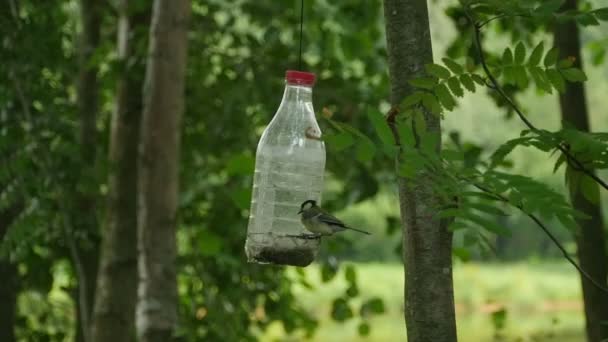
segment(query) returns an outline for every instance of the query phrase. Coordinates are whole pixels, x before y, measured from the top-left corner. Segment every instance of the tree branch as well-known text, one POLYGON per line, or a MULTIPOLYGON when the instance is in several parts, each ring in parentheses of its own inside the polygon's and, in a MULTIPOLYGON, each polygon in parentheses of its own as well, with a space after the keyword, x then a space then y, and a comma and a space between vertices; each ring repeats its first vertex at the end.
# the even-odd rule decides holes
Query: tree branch
MULTIPOLYGON (((469 20, 474 26, 474 39, 476 47, 482 67, 492 86, 491 88, 497 92, 517 114, 518 116, 530 130, 538 134, 541 131, 530 122, 522 111, 504 91, 494 76, 489 69, 482 47, 480 33, 484 23, 476 23, 468 11, 465 8, 465 13, 469 20)), ((586 168, 583 163, 574 156, 563 144, 560 143, 555 146, 567 157, 568 164, 574 169, 583 173, 592 179, 606 190, 608 190, 608 184, 596 175, 593 171, 586 168)))
POLYGON ((495 20, 504 18, 509 17, 522 17, 526 18, 530 16, 523 14, 508 14, 504 13, 493 17, 492 17, 483 21, 478 23, 477 26, 480 28, 495 20))
POLYGON ((583 269, 581 267, 570 255, 564 247, 559 241, 551 232, 547 226, 537 217, 533 214, 526 212, 522 205, 518 205, 513 203, 507 198, 499 194, 494 192, 489 189, 470 180, 465 180, 473 185, 473 186, 487 194, 494 199, 508 204, 518 209, 536 223, 562 253, 569 263, 573 265, 583 277, 590 281, 595 287, 608 294, 608 289, 597 281, 583 269))

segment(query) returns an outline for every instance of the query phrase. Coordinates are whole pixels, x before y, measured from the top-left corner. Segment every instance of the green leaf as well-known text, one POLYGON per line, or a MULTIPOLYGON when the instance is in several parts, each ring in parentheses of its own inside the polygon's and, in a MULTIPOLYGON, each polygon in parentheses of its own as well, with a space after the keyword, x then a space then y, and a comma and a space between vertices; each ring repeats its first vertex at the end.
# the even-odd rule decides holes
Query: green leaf
POLYGON ((433 94, 429 93, 424 93, 423 96, 422 102, 424 107, 432 113, 437 115, 441 113, 441 107, 437 99, 433 94))
POLYGON ((589 26, 595 26, 600 24, 597 18, 593 14, 587 13, 583 13, 576 16, 575 19, 579 24, 586 27, 589 26))
POLYGON ((460 81, 465 88, 469 91, 471 92, 475 92, 476 89, 475 84, 473 81, 473 80, 470 75, 466 74, 464 74, 460 76, 460 81))
POLYGON ((558 62, 558 68, 561 69, 566 69, 572 67, 574 59, 572 58, 565 58, 558 62))
POLYGON ((453 255, 460 259, 460 260, 464 262, 468 262, 471 258, 471 253, 469 249, 462 247, 454 247, 452 250, 453 255))
POLYGON ((432 63, 433 64, 426 64, 425 67, 426 71, 430 74, 438 78, 443 79, 448 79, 451 75, 450 71, 446 68, 440 65, 432 63))
POLYGON ((463 73, 464 72, 464 68, 461 65, 454 61, 448 58, 442 58, 442 60, 447 67, 448 67, 452 73, 459 75, 463 73))
POLYGON ((513 72, 513 75, 515 82, 520 89, 524 89, 527 87, 528 83, 528 78, 526 73, 526 69, 522 66, 516 66, 512 68, 513 72))
MULTIPOLYGON (((428 156, 435 155, 440 141, 440 137, 439 133, 430 131, 423 132, 421 133, 417 130, 419 132, 420 140, 420 147, 423 152, 428 156)), ((424 122, 422 119, 418 122, 424 122)))
POLYGON ((512 52, 510 48, 506 48, 503 53, 502 59, 502 63, 504 67, 505 66, 513 64, 513 56, 512 52))
POLYGON ((454 99, 444 83, 442 83, 435 87, 435 94, 444 108, 445 108, 449 111, 453 110, 456 104, 456 103, 454 99))
POLYGON ((464 211, 460 209, 450 208, 446 209, 444 209, 439 212, 438 217, 439 218, 450 218, 461 217, 464 215, 464 211))
POLYGON ((548 78, 551 83, 555 89, 562 93, 565 91, 565 82, 562 76, 557 69, 547 69, 546 72, 548 78))
POLYGON ((458 97, 462 97, 464 94, 464 92, 457 77, 451 77, 453 78, 449 78, 447 82, 449 87, 453 94, 457 96, 458 97))
POLYGON ((473 74, 470 74, 474 82, 475 82, 479 85, 484 86, 486 85, 485 81, 483 77, 477 74, 471 73, 473 74))
POLYGON ((331 315, 334 320, 341 322, 345 321, 353 317, 353 313, 348 303, 345 299, 341 298, 336 298, 332 304, 332 308, 331 315))
POLYGON ((560 155, 556 162, 554 166, 553 173, 555 173, 564 163, 567 159, 566 155, 564 154, 560 154, 560 155))
POLYGON ((515 49, 514 56, 514 64, 519 65, 523 64, 526 54, 526 50, 524 44, 520 41, 517 45, 515 49))
POLYGON ((254 173, 255 165, 255 160, 251 155, 242 153, 237 155, 236 155, 229 159, 226 165, 226 170, 229 175, 250 175, 254 173))
POLYGON ((223 241, 221 237, 214 233, 205 229, 201 231, 199 239, 199 248, 202 255, 209 256, 213 256, 218 254, 222 249, 223 245, 223 241))
POLYGON ((516 78, 514 70, 514 67, 510 66, 506 66, 503 68, 503 72, 502 75, 505 83, 507 84, 511 84, 515 85, 516 83, 516 78))
POLYGON ((603 7, 605 8, 600 8, 593 11, 592 12, 599 20, 608 21, 608 7, 603 7))
POLYGON ((538 88, 548 93, 552 93, 552 90, 551 85, 548 80, 545 71, 539 67, 531 67, 530 66, 529 71, 536 84, 538 88))
POLYGON ((346 295, 351 298, 353 298, 359 295, 359 291, 357 286, 356 283, 352 283, 348 288, 346 292, 346 295))
POLYGON ((418 91, 416 91, 410 95, 405 98, 401 103, 401 108, 405 108, 410 107, 420 102, 421 102, 423 93, 418 91))
POLYGON ((350 265, 346 266, 344 275, 347 282, 353 284, 351 283, 356 283, 356 273, 355 269, 353 265, 350 265))
POLYGON ((332 148, 337 152, 339 152, 353 145, 354 143, 354 139, 350 133, 346 132, 341 132, 341 133, 329 135, 324 135, 323 139, 328 145, 328 146, 332 148))
POLYGON ((499 165, 506 157, 508 155, 518 146, 523 145, 530 140, 526 137, 519 137, 521 138, 516 138, 508 141, 503 144, 497 148, 495 152, 490 156, 491 163, 490 168, 493 168, 499 165))
POLYGON ((230 193, 230 196, 235 205, 240 209, 243 210, 249 209, 250 205, 251 197, 251 190, 252 189, 249 188, 245 189, 241 189, 235 190, 230 193))
POLYGON ((564 69, 560 71, 565 79, 572 82, 582 82, 587 80, 587 78, 585 74, 582 70, 575 68, 570 68, 568 69, 564 69))
POLYGON ((584 198, 588 200, 590 203, 597 204, 599 203, 599 192, 598 187, 594 180, 588 176, 584 175, 581 180, 580 186, 580 190, 582 193, 584 198))
POLYGON ((511 235, 511 231, 498 224, 494 221, 473 213, 471 212, 465 212, 464 217, 463 217, 485 229, 498 235, 502 235, 507 236, 511 235))
POLYGON ((544 0, 543 3, 536 8, 531 12, 535 14, 535 15, 546 16, 547 16, 555 12, 560 9, 565 0, 544 0))
POLYGON ((528 63, 529 66, 537 66, 541 60, 544 50, 544 42, 541 41, 534 49, 532 53, 529 58, 528 63))
POLYGON ((550 50, 547 53, 544 59, 544 63, 545 67, 549 67, 554 65, 556 64, 558 59, 559 51, 558 49, 554 47, 550 50))
POLYGON ((420 136, 426 133, 427 129, 426 125, 426 121, 424 117, 424 114, 420 111, 416 111, 412 117, 413 122, 415 127, 415 133, 416 133, 420 136))
POLYGON ((361 162, 366 163, 370 161, 374 158, 376 151, 376 147, 371 141, 364 139, 360 139, 356 145, 356 159, 361 162))
POLYGON ((431 90, 437 83, 437 79, 428 77, 426 78, 415 78, 408 81, 410 84, 416 87, 431 90))
POLYGON ((459 161, 457 162, 462 162, 464 159, 464 152, 460 150, 448 149, 442 149, 441 151, 441 155, 445 160, 454 162, 459 161))
POLYGON ((397 123, 397 127, 399 134, 401 144, 405 146, 414 147, 415 145, 415 137, 412 128, 411 121, 402 121, 397 123))
POLYGON ((492 313, 492 321, 495 331, 499 331, 504 329, 506 322, 507 312, 505 308, 502 308, 498 310, 493 312, 492 313))
POLYGON ((558 212, 556 215, 555 215, 562 225, 568 229, 572 231, 574 231, 577 229, 578 225, 574 219, 569 215, 562 214, 558 212))
POLYGON ((368 111, 368 115, 375 129, 375 130, 383 144, 389 146, 395 145, 393 136, 390 128, 384 116, 379 112, 375 110, 368 111))
POLYGON ((500 208, 495 205, 488 204, 481 202, 467 202, 464 206, 472 208, 485 213, 500 216, 506 216, 506 213, 500 209, 500 208))
POLYGON ((384 303, 382 299, 378 297, 374 297, 364 302, 361 306, 360 310, 360 314, 362 317, 366 317, 370 315, 371 314, 381 314, 385 312, 385 308, 384 303))
POLYGON ((370 325, 366 322, 361 322, 358 326, 358 332, 360 336, 365 337, 369 335, 370 333, 370 325))
POLYGON ((335 277, 337 273, 338 267, 337 263, 336 263, 327 262, 322 264, 321 269, 321 279, 323 283, 325 283, 329 281, 335 277))

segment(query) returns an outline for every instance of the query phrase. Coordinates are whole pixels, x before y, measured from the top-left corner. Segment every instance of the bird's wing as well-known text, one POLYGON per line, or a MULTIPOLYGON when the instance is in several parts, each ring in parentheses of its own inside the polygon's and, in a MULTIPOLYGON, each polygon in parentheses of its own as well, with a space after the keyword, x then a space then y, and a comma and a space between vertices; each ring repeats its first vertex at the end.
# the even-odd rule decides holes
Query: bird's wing
POLYGON ((327 224, 332 225, 344 227, 345 225, 344 223, 335 217, 330 214, 325 212, 322 212, 317 215, 316 216, 317 219, 327 224))

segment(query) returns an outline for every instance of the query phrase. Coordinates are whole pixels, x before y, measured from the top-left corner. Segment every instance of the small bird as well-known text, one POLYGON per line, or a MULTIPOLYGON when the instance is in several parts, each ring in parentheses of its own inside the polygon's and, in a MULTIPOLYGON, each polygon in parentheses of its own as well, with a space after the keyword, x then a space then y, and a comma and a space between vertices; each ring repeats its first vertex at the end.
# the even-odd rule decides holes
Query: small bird
POLYGON ((318 235, 332 235, 337 232, 345 230, 351 230, 370 235, 370 233, 365 231, 346 226, 343 222, 325 211, 317 205, 316 201, 312 200, 306 200, 301 205, 301 210, 297 213, 301 215, 301 221, 307 230, 318 235))

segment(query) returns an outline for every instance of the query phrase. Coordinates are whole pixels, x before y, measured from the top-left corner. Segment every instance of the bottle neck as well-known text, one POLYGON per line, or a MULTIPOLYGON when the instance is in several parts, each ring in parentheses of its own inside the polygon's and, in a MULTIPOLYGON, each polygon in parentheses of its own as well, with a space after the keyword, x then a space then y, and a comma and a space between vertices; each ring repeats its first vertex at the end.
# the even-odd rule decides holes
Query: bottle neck
POLYGON ((282 101, 283 103, 294 102, 312 102, 312 87, 310 86, 291 84, 286 84, 282 101))

